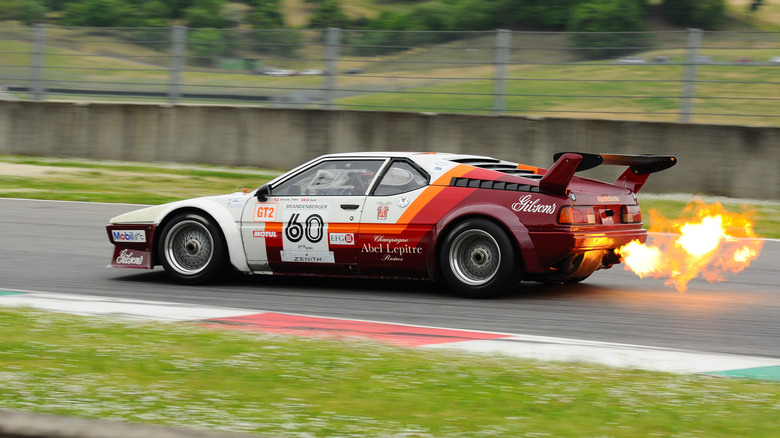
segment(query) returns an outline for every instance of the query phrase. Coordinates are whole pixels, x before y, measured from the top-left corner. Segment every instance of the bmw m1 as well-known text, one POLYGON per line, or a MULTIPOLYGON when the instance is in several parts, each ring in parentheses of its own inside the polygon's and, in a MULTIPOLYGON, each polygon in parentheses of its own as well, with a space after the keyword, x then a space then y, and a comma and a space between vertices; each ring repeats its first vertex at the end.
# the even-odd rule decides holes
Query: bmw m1
POLYGON ((676 165, 674 156, 567 153, 556 154, 552 166, 544 168, 483 156, 445 153, 374 152, 325 155, 308 162, 251 191, 184 200, 138 210, 112 218, 107 228, 109 240, 115 247, 110 267, 152 269, 159 264, 173 280, 189 285, 215 281, 227 268, 250 274, 279 274, 443 280, 459 295, 474 298, 492 297, 515 288, 521 280, 563 284, 576 283, 621 261, 616 249, 632 241, 646 241, 637 194, 651 174, 676 165), (601 165, 615 165, 627 167, 613 184, 579 176, 574 173, 601 165))

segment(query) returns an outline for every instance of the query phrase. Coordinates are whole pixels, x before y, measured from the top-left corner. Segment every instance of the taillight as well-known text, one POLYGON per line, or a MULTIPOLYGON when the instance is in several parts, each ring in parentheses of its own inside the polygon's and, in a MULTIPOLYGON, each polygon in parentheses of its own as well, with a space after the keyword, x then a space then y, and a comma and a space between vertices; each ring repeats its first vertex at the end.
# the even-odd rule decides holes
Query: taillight
POLYGON ((639 205, 625 205, 621 207, 621 215, 623 223, 637 223, 641 222, 641 214, 640 210, 639 205))
POLYGON ((595 215, 593 207, 587 206, 563 206, 560 211, 559 218, 559 223, 564 224, 580 225, 589 224, 595 224, 596 222, 595 215))

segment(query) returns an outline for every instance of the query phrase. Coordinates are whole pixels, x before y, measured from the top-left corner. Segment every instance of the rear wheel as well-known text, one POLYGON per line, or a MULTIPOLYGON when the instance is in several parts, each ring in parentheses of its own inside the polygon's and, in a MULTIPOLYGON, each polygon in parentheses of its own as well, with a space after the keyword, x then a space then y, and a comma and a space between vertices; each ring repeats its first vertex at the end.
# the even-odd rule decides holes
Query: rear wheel
POLYGON ((472 298, 487 298, 501 294, 517 284, 519 280, 519 270, 513 245, 502 228, 490 221, 483 219, 469 219, 456 226, 445 237, 438 253, 443 277, 452 288, 462 296, 472 298))
POLYGON ((224 265, 226 252, 224 240, 220 231, 212 221, 201 215, 193 213, 183 213, 176 216, 166 224, 160 235, 159 257, 161 264, 169 276, 179 283, 188 284, 201 284, 211 280, 220 273, 224 265))

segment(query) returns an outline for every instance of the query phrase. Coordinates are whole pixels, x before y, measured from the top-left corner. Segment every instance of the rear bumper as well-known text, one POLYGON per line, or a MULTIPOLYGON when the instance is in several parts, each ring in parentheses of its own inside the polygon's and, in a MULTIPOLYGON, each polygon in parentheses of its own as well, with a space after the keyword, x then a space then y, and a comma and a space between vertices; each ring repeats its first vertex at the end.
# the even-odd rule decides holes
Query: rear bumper
POLYGON ((581 227, 569 230, 561 229, 538 231, 530 231, 530 236, 542 267, 549 267, 557 264, 573 255, 577 255, 595 252, 608 253, 634 240, 644 243, 647 238, 647 231, 638 227, 634 228, 607 229, 603 227, 591 230, 581 227))

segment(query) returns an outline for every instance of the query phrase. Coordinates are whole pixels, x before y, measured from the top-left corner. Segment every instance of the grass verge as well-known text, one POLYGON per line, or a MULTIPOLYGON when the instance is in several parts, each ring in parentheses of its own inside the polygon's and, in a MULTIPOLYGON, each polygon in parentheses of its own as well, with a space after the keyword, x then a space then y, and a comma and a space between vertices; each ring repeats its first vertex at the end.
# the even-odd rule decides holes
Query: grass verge
POLYGON ((137 163, 58 159, 36 157, 0 155, 0 197, 119 203, 156 204, 201 196, 225 194, 245 188, 253 190, 282 172, 276 171, 199 165, 195 166, 137 163))
POLYGON ((209 329, 192 324, 140 323, 0 307, 0 407, 28 411, 205 429, 265 434, 271 436, 403 436, 407 437, 548 436, 566 437, 593 436, 631 437, 640 436, 779 436, 780 383, 614 369, 594 365, 548 363, 452 352, 411 350, 365 341, 316 339, 209 329))
MULTIPOLYGON (((37 157, 0 155, 0 197, 123 203, 156 204, 201 196, 225 194, 244 187, 252 190, 278 175, 281 171, 209 166, 192 166, 58 159, 37 157)), ((704 198, 705 202, 721 202, 729 211, 750 213, 755 222, 755 231, 762 238, 780 238, 780 202, 718 198, 704 198)), ((685 195, 656 195, 641 193, 640 200, 644 213, 654 209, 667 218, 678 218, 693 196, 685 195)), ((645 221, 649 227, 649 215, 645 214, 645 221)))

